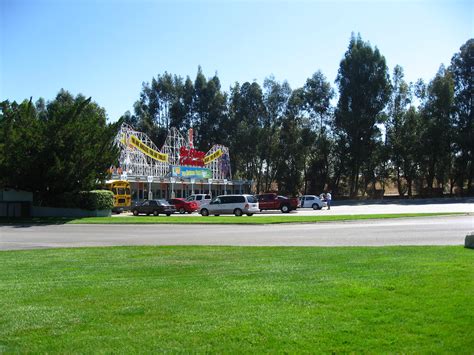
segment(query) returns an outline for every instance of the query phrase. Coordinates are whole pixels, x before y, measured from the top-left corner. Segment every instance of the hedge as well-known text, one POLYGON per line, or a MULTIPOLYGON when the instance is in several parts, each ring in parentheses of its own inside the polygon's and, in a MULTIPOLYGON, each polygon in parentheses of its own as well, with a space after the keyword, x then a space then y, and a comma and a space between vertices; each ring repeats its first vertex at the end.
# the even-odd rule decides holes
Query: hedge
POLYGON ((111 210, 113 207, 113 193, 108 190, 94 190, 92 191, 83 191, 79 192, 78 201, 78 207, 82 209, 91 210, 111 210))

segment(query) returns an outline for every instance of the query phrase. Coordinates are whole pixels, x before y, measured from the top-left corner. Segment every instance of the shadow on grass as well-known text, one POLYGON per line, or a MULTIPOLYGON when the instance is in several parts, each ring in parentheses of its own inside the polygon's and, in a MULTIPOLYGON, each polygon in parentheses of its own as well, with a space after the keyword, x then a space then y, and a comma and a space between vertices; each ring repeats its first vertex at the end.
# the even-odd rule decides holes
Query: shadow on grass
POLYGON ((26 228, 34 226, 41 226, 60 225, 65 224, 69 222, 75 220, 79 220, 83 218, 69 217, 36 217, 18 218, 14 218, 0 217, 0 226, 12 226, 15 228, 26 228))

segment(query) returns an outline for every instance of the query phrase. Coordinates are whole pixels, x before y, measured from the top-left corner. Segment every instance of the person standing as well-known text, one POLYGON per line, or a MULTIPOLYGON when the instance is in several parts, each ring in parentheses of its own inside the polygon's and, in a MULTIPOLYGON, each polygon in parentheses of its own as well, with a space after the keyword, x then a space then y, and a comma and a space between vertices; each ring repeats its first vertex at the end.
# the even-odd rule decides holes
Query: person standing
POLYGON ((329 211, 331 208, 332 196, 331 192, 333 191, 329 190, 326 194, 326 198, 327 208, 329 211))

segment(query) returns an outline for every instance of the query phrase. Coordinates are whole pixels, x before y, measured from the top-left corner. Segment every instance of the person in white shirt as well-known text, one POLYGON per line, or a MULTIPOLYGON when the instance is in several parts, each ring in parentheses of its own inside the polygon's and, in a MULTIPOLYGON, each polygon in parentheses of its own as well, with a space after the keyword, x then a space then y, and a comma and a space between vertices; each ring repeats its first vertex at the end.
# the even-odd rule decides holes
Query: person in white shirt
POLYGON ((332 197, 331 192, 332 192, 331 190, 326 193, 326 197, 327 209, 330 210, 331 206, 332 197))

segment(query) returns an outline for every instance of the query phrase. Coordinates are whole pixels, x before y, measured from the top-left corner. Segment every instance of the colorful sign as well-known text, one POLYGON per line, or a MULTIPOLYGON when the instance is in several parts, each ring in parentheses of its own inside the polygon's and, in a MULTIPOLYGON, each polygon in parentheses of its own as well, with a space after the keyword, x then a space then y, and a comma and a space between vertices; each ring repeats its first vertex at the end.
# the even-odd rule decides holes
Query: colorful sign
POLYGON ((183 146, 180 148, 179 163, 182 165, 204 167, 204 157, 206 153, 201 151, 199 151, 193 148, 187 149, 187 148, 183 146))
POLYGON ((163 162, 168 162, 168 154, 165 154, 155 150, 143 143, 140 139, 133 135, 130 136, 129 144, 134 147, 141 151, 141 152, 155 160, 163 162))
POLYGON ((170 175, 173 177, 196 178, 203 178, 207 179, 212 178, 212 173, 210 169, 198 167, 180 166, 170 166, 170 175))
POLYGON ((221 156, 223 155, 223 151, 221 149, 217 149, 216 151, 209 155, 204 157, 204 164, 206 165, 217 159, 221 156))

